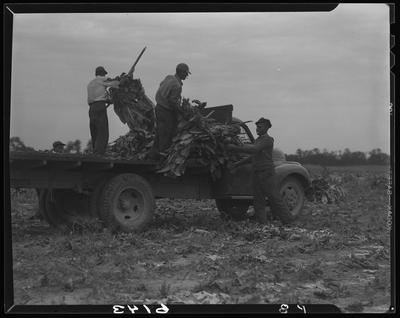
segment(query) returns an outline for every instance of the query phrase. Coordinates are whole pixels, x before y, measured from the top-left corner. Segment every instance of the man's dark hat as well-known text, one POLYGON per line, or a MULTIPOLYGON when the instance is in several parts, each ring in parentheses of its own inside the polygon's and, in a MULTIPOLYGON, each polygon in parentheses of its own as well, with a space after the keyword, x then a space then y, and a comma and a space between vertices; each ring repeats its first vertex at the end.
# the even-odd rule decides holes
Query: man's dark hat
POLYGON ((272 127, 270 120, 263 117, 262 117, 254 124, 267 124, 267 126, 272 127))
POLYGON ((65 146, 65 144, 60 141, 56 141, 53 143, 53 147, 61 146, 65 146))
POLYGON ((95 71, 96 74, 101 74, 105 75, 108 74, 108 73, 103 66, 98 66, 95 71))
POLYGON ((191 72, 189 70, 189 66, 187 64, 183 63, 179 63, 176 67, 176 71, 179 72, 188 72, 186 73, 191 74, 191 72))

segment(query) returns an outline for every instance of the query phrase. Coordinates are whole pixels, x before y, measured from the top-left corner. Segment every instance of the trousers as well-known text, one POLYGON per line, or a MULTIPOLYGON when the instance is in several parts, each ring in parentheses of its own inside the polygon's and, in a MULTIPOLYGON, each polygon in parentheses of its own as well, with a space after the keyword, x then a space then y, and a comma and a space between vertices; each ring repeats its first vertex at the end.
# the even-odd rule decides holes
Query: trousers
POLYGON ((266 203, 266 197, 268 197, 271 209, 271 213, 275 216, 279 218, 283 224, 289 223, 293 220, 293 216, 290 213, 287 207, 283 201, 281 196, 275 183, 274 173, 269 171, 254 171, 253 174, 254 204, 255 215, 258 221, 262 223, 267 223, 266 203))
POLYGON ((168 110, 161 106, 157 104, 155 108, 155 113, 157 125, 156 126, 156 131, 153 149, 156 152, 163 152, 171 146, 173 137, 176 135, 178 122, 176 112, 168 110))
POLYGON ((105 154, 108 143, 109 137, 109 132, 107 112, 106 103, 103 101, 99 101, 90 104, 89 112, 90 126, 90 130, 93 152, 93 153, 98 154, 105 154))

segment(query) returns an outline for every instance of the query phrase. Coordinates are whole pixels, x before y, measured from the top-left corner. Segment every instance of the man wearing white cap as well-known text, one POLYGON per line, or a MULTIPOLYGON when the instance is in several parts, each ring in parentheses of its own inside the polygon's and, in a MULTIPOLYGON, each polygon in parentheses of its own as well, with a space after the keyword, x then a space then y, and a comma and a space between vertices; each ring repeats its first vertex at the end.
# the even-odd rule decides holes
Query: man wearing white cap
POLYGON ((106 89, 108 87, 119 87, 119 81, 111 81, 104 76, 108 74, 104 67, 100 66, 95 69, 95 77, 87 86, 89 110, 90 127, 91 141, 92 141, 93 153, 101 155, 105 153, 109 137, 109 133, 107 112, 108 96, 106 89))

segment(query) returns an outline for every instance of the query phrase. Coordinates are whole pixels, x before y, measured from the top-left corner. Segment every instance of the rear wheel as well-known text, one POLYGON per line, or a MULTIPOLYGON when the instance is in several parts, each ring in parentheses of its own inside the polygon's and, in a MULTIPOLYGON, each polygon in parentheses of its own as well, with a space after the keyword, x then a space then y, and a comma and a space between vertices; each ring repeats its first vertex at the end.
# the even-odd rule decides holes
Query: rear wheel
POLYGON ((89 210, 89 199, 87 195, 79 193, 69 189, 57 189, 53 190, 46 190, 43 199, 45 204, 43 210, 46 221, 51 225, 55 226, 66 225, 70 227, 78 223, 78 224, 90 219, 89 210))
POLYGON ((100 209, 100 216, 105 223, 113 232, 120 230, 126 232, 138 232, 143 231, 152 220, 155 208, 155 201, 153 192, 149 183, 141 176, 134 174, 127 173, 114 177, 105 184, 102 194, 100 209))
POLYGON ((216 205, 223 218, 230 218, 234 220, 243 220, 247 218, 247 217, 246 213, 250 205, 250 204, 242 200, 228 199, 216 199, 216 205))
POLYGON ((282 196, 283 201, 286 205, 291 215, 295 218, 299 216, 303 207, 305 199, 305 191, 303 186, 301 182, 297 178, 293 177, 288 177, 282 181, 280 188, 280 193, 282 196))
POLYGON ((51 225, 52 224, 47 214, 46 206, 47 204, 47 196, 48 190, 46 189, 40 189, 39 192, 39 210, 38 212, 42 218, 43 219, 49 224, 51 225))

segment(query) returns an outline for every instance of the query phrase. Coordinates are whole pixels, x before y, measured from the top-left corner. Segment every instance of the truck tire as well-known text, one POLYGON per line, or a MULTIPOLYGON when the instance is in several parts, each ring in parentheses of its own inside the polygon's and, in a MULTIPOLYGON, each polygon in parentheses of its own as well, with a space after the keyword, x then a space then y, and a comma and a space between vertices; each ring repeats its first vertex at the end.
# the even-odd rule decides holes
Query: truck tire
POLYGON ((63 221, 60 216, 60 213, 58 209, 54 195, 53 196, 54 192, 49 190, 43 190, 43 197, 44 205, 43 214, 45 219, 49 225, 56 227, 63 223, 63 221))
POLYGON ((249 203, 242 200, 228 199, 216 199, 216 205, 223 218, 230 218, 237 221, 246 219, 247 218, 247 214, 246 213, 250 205, 249 203))
POLYGON ((46 222, 50 225, 52 225, 51 220, 48 215, 47 212, 46 208, 47 202, 47 196, 48 190, 46 189, 40 189, 39 202, 39 210, 41 215, 46 222))
POLYGON ((142 177, 136 174, 126 173, 114 177, 105 184, 102 194, 102 198, 100 206, 100 216, 103 221, 110 229, 113 232, 121 231, 126 232, 142 232, 152 220, 155 208, 155 200, 152 188, 148 182, 142 177))
POLYGON ((69 189, 55 189, 51 191, 46 191, 45 204, 45 208, 44 210, 46 219, 49 224, 55 226, 65 225, 70 227, 77 223, 81 223, 85 220, 89 220, 89 201, 87 196, 69 189))
POLYGON ((300 181, 295 177, 291 177, 289 176, 282 181, 280 187, 280 193, 284 202, 288 208, 291 215, 294 219, 299 216, 303 207, 305 199, 305 192, 304 187, 300 181))

